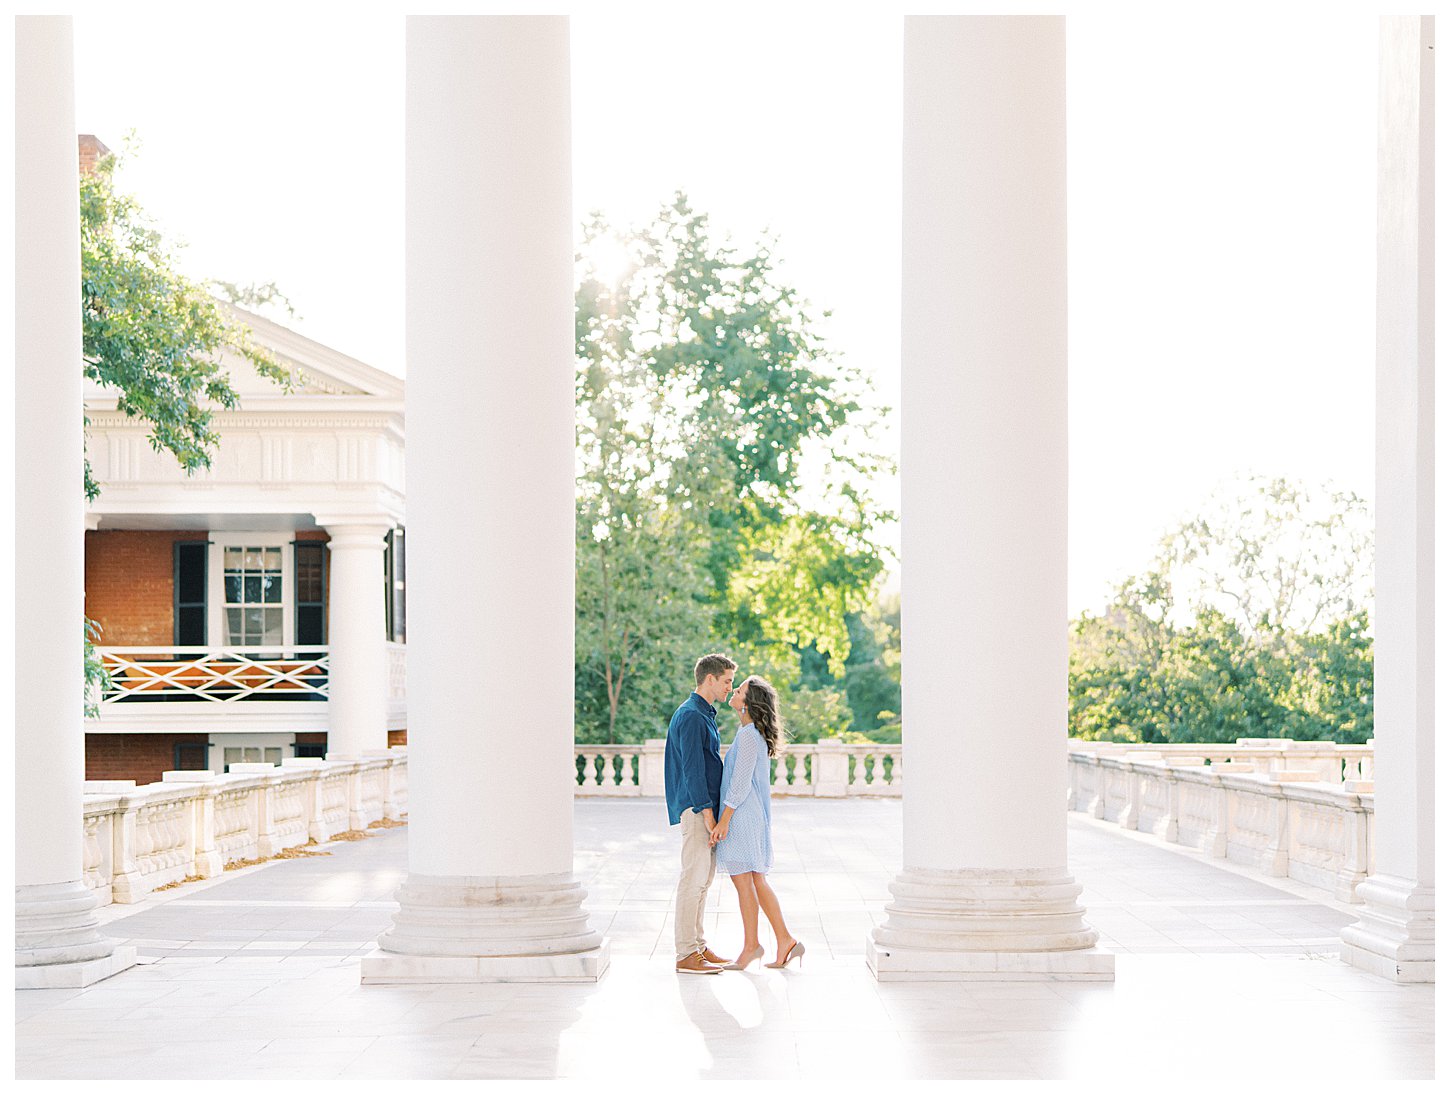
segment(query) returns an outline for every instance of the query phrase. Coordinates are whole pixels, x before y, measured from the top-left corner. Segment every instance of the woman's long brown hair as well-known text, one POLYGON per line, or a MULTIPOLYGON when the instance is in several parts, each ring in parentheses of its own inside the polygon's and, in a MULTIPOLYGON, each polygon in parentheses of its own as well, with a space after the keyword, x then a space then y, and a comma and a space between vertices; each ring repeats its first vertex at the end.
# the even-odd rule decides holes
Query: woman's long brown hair
POLYGON ((779 711, 778 695, 773 687, 761 677, 752 675, 745 682, 744 706, 747 714, 764 739, 770 757, 777 756, 786 733, 779 711))

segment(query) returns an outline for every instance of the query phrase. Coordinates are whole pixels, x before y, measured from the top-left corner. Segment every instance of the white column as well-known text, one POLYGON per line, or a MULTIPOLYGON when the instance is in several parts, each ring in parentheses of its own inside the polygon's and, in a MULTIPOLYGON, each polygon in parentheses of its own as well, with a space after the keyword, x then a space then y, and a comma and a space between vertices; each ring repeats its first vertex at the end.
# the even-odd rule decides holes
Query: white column
POLYGON ((82 987, 134 965, 135 951, 100 936, 95 899, 82 883, 84 749, 82 691, 83 552, 81 327, 77 143, 74 122, 72 22, 65 16, 21 16, 16 19, 15 226, 16 452, 26 471, 15 483, 16 639, 15 650, 16 984, 18 988, 82 987))
MULTIPOLYGON (((354 758, 387 750, 387 663, 384 567, 385 538, 393 523, 376 515, 342 517, 318 514, 315 521, 329 534, 328 602, 329 714, 328 759, 354 758)), ((363 825, 377 818, 353 819, 363 825)))
POLYGON ((904 869, 892 886, 886 921, 872 933, 867 959, 879 979, 1112 978, 1112 955, 1097 951, 1066 864, 1067 564, 1067 337, 1065 109, 1065 28, 1062 16, 949 16, 906 19, 903 209, 903 671, 904 869), (960 759, 970 750, 986 778, 964 787, 960 759))
POLYGON ((1359 921, 1342 932, 1343 960, 1397 982, 1434 981, 1434 133, 1433 16, 1386 16, 1380 22, 1380 93, 1377 279, 1375 703, 1375 873, 1356 889, 1365 904, 1359 921))
POLYGON ((607 966, 608 945, 589 925, 572 871, 572 769, 574 574, 573 252, 569 102, 569 25, 566 17, 411 17, 407 45, 407 395, 410 558, 409 621, 409 871, 393 926, 363 965, 363 981, 597 980, 607 966))

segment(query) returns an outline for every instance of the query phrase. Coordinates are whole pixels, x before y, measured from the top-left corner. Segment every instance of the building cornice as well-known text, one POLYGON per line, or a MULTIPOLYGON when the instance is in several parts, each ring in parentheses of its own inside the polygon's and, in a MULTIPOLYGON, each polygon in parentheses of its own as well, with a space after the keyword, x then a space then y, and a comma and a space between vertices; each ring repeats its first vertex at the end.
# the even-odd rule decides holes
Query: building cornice
MULTIPOLYGON (((331 410, 312 408, 305 411, 219 411, 213 415, 213 424, 218 430, 235 429, 365 429, 386 430, 403 436, 401 406, 398 410, 380 409, 374 413, 361 412, 354 408, 331 410)), ((150 428, 145 421, 119 412, 113 406, 103 409, 87 408, 90 430, 134 430, 144 433, 150 428)))

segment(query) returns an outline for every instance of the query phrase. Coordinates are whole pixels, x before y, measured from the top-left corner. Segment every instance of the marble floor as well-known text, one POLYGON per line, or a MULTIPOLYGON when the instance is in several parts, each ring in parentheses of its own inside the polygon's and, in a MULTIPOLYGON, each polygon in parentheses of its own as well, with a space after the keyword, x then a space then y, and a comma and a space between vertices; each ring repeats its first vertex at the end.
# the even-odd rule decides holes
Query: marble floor
MULTIPOLYGON (((809 946, 803 968, 681 978, 673 973, 670 910, 679 852, 660 800, 577 800, 576 873, 588 888, 592 922, 611 939, 611 969, 597 985, 361 986, 358 962, 390 920, 393 891, 406 872, 407 829, 385 830, 367 840, 326 846, 329 856, 268 863, 103 911, 109 933, 138 947, 141 965, 86 989, 15 992, 16 1077, 20 1079, 484 1078, 773 1079, 1057 1079, 1161 1082, 1167 1076, 1283 1083, 1432 1078, 1434 1058, 1433 986, 1392 986, 1337 961, 1337 934, 1354 913, 1295 884, 1266 880, 1076 815, 1068 815, 1069 858, 1092 923, 1118 959, 1114 983, 876 983, 863 963, 867 934, 889 898, 886 886, 900 866, 901 810, 898 800, 776 801, 777 864, 772 878, 793 932, 809 946)), ((733 894, 727 881, 712 888, 706 931, 717 952, 732 954, 742 938, 733 894)))

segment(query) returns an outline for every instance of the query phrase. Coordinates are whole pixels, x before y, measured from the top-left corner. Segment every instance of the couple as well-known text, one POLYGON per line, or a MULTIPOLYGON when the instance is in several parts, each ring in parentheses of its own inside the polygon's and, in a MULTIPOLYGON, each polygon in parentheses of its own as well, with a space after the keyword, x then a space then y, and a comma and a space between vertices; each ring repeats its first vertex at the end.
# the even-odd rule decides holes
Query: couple
POLYGON ((665 754, 666 798, 670 825, 682 825, 682 869, 675 902, 676 971, 682 974, 716 974, 724 970, 743 970, 765 954, 758 937, 759 913, 763 910, 776 937, 776 961, 766 967, 783 968, 796 959, 803 961, 804 945, 789 934, 778 901, 765 876, 772 865, 769 759, 778 753, 783 733, 775 690, 763 678, 749 675, 738 688, 733 687, 736 663, 722 653, 703 656, 695 665, 696 689, 676 711, 669 724, 665 754), (744 924, 744 944, 740 955, 730 963, 707 947, 703 935, 705 898, 717 866, 735 885, 744 924), (741 724, 722 766, 715 705, 728 699, 741 724))

